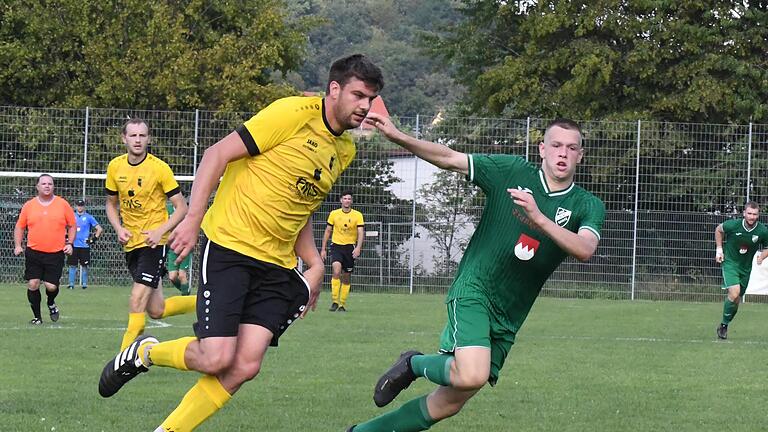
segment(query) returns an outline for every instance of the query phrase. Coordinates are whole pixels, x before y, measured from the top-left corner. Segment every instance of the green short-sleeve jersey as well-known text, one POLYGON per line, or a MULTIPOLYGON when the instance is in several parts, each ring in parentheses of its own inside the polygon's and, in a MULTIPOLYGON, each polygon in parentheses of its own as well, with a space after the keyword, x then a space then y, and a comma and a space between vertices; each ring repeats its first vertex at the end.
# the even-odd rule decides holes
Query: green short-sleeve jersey
POLYGON ((752 258, 757 251, 768 245, 768 228, 759 221, 750 229, 747 228, 744 218, 739 219, 733 219, 723 222, 722 226, 725 237, 723 246, 724 262, 727 265, 736 265, 742 270, 751 271, 752 263, 752 258))
POLYGON ((507 191, 509 187, 532 193, 541 212, 556 223, 572 232, 589 229, 599 240, 606 208, 601 200, 574 183, 564 190, 550 191, 542 171, 536 166, 517 156, 505 155, 468 155, 469 170, 468 179, 480 187, 486 194, 486 203, 479 223, 461 260, 456 277, 449 291, 448 301, 457 298, 478 298, 486 302, 492 311, 515 332, 520 328, 545 282, 567 255, 556 243, 533 225, 522 208, 514 203, 507 191))

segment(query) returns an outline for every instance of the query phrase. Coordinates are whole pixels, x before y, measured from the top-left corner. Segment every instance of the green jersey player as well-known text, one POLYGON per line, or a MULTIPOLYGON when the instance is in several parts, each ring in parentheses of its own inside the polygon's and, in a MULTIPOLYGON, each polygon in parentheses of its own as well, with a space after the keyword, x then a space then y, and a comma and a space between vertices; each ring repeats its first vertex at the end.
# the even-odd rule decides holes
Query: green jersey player
MULTIPOLYGON (((759 215, 759 205, 755 202, 750 200, 745 206, 743 218, 728 220, 717 226, 715 230, 716 254, 716 262, 721 263, 723 278, 723 289, 728 291, 724 301, 722 321, 715 331, 719 339, 726 339, 728 326, 737 313, 741 298, 745 293, 749 280, 752 267, 752 259, 757 251, 768 244, 768 228, 758 221, 759 215)), ((759 266, 768 255, 768 249, 766 249, 756 258, 759 266)))
POLYGON ((425 355, 415 351, 405 352, 379 380, 374 391, 374 402, 380 407, 386 405, 419 376, 441 386, 432 392, 404 404, 396 410, 349 428, 347 432, 398 431, 419 431, 428 429, 437 422, 458 413, 466 402, 488 382, 494 386, 516 335, 546 280, 566 256, 570 255, 582 261, 588 260, 597 248, 606 209, 602 201, 573 182, 574 173, 583 156, 581 130, 574 121, 562 119, 551 122, 538 149, 543 162, 539 168, 518 157, 507 155, 469 155, 457 152, 445 146, 416 139, 397 130, 388 119, 369 112, 367 122, 375 126, 389 139, 436 166, 463 174, 486 193, 486 203, 482 217, 462 259, 455 279, 447 296, 447 323, 442 335, 439 354, 425 355))
MULTIPOLYGON (((178 256, 171 248, 167 248, 166 267, 168 274, 168 278, 174 287, 180 291, 182 295, 190 295, 190 290, 188 273, 190 266, 191 258, 191 254, 185 257, 177 264, 178 256)), ((174 204, 169 201, 166 205, 166 209, 170 217, 173 214, 175 210, 174 204)))

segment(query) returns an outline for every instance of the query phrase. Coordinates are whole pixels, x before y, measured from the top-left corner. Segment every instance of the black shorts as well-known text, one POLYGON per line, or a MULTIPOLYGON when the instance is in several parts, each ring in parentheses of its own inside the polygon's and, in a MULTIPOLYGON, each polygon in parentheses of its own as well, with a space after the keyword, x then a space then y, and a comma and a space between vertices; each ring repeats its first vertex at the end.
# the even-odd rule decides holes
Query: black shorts
POLYGON ((90 248, 73 247, 73 254, 68 256, 66 261, 69 266, 77 266, 78 264, 84 267, 88 267, 90 260, 90 248))
POLYGON ((200 261, 200 286, 197 292, 197 321, 193 326, 197 338, 216 337, 229 337, 238 335, 239 324, 252 324, 261 326, 271 331, 273 336, 270 346, 277 346, 279 338, 300 315, 304 311, 309 300, 309 285, 297 269, 287 269, 274 264, 261 261, 216 244, 205 238, 203 245, 203 255, 200 261))
POLYGON ((125 254, 127 266, 134 282, 145 285, 152 288, 157 288, 160 281, 166 273, 166 267, 165 263, 166 257, 166 245, 160 245, 154 248, 147 246, 131 250, 125 254))
POLYGON ((339 245, 333 244, 331 247, 331 262, 340 262, 342 266, 342 271, 347 273, 351 273, 354 268, 354 259, 352 253, 354 249, 355 245, 353 244, 343 245, 339 245))
POLYGON ((64 251, 49 253, 36 251, 26 247, 25 254, 25 267, 24 280, 38 279, 59 286, 64 260, 64 251))

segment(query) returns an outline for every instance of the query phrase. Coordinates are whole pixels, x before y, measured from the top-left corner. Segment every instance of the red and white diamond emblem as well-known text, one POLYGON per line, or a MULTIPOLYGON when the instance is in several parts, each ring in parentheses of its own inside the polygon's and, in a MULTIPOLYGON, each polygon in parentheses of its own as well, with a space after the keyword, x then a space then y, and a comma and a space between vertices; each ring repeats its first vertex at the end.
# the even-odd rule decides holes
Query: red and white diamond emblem
POLYGON ((518 240, 514 250, 515 256, 521 260, 526 261, 530 260, 534 256, 537 249, 540 243, 539 241, 535 239, 524 234, 521 234, 518 240))

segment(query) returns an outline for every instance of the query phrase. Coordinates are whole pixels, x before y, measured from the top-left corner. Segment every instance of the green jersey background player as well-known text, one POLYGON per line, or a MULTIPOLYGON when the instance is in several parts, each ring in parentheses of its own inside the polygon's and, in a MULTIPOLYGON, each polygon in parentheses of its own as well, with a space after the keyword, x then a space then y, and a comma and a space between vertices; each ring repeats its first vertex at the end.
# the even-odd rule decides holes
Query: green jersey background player
POLYGON ((440 353, 427 356, 415 351, 405 352, 379 380, 374 390, 374 402, 380 407, 386 405, 419 376, 440 385, 433 392, 403 404, 400 408, 348 429, 355 432, 388 431, 418 431, 428 429, 437 422, 458 413, 466 402, 488 382, 494 385, 516 335, 546 280, 568 254, 586 262, 597 249, 606 208, 602 201, 573 182, 574 173, 583 156, 581 130, 575 122, 561 118, 548 125, 539 148, 542 163, 540 169, 518 157, 507 155, 465 155, 442 145, 416 139, 397 130, 388 119, 370 113, 366 122, 374 125, 389 139, 436 166, 464 174, 484 191, 487 199, 481 220, 468 246, 446 300, 448 319, 441 340, 440 353))
MULTIPOLYGON (((176 263, 178 256, 172 249, 168 248, 167 252, 166 267, 168 271, 168 277, 173 286, 180 291, 182 295, 189 295, 190 291, 188 274, 191 258, 191 254, 183 258, 180 263, 176 263)), ((169 216, 172 215, 175 209, 172 203, 168 202, 166 206, 169 216)))
MULTIPOLYGON (((755 202, 750 200, 745 206, 743 213, 743 218, 728 220, 717 226, 715 230, 716 254, 716 262, 721 263, 723 278, 723 289, 728 291, 724 302, 722 320, 716 331, 718 338, 727 339, 728 326, 737 313, 741 297, 745 294, 752 268, 752 258, 758 250, 768 245, 768 228, 759 221, 759 205, 755 202)), ((757 257, 758 266, 768 255, 768 248, 757 257)))

